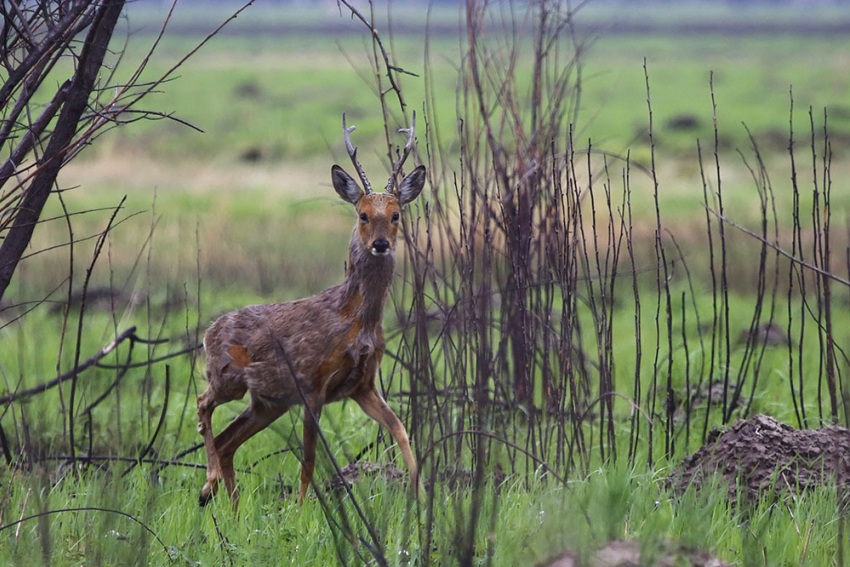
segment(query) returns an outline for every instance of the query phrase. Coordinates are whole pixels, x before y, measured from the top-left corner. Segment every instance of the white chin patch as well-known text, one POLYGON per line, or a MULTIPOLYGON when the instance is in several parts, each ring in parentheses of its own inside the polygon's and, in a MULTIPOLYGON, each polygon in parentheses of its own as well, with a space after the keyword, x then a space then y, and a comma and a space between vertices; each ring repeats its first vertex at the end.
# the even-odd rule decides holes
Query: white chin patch
POLYGON ((390 251, 389 249, 383 252, 377 252, 375 248, 371 248, 370 251, 372 255, 377 257, 381 257, 389 255, 390 251))

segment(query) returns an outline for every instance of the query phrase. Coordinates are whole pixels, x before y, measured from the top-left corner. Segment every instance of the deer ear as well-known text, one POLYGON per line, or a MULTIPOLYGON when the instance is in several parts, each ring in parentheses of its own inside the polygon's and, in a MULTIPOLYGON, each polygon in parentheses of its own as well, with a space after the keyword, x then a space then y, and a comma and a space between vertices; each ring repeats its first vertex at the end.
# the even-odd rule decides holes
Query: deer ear
POLYGON ((333 186, 338 195, 344 200, 352 204, 356 204, 363 195, 362 191, 352 177, 348 174, 339 166, 333 164, 331 173, 332 175, 333 186))
POLYGON ((426 178, 426 169, 424 165, 420 165, 404 178, 396 194, 397 199, 402 206, 416 199, 422 190, 424 186, 426 178))

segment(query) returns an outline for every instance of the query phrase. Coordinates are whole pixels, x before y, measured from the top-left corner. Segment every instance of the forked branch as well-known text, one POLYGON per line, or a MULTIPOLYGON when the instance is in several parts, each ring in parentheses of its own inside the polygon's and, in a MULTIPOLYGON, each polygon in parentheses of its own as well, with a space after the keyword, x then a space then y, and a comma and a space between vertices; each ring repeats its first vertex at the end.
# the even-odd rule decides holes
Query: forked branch
POLYGON ((363 189, 366 195, 372 193, 372 189, 363 168, 357 159, 357 148, 352 145, 349 134, 357 128, 353 125, 347 128, 345 114, 343 113, 342 118, 344 138, 346 148, 348 153, 360 179, 363 185, 363 189))
POLYGON ((71 370, 58 376, 54 379, 26 390, 18 392, 12 392, 0 398, 0 405, 4 405, 14 401, 34 395, 57 386, 95 364, 115 349, 119 344, 128 339, 132 342, 138 341, 140 339, 135 335, 136 327, 132 326, 120 334, 108 344, 99 350, 90 358, 78 364, 71 370))
POLYGON ((413 149, 415 138, 415 128, 416 116, 415 111, 412 112, 411 127, 399 129, 399 133, 408 133, 408 139, 403 149, 399 158, 393 166, 391 174, 386 187, 386 192, 394 194, 397 187, 397 179, 402 170, 402 166, 413 149))

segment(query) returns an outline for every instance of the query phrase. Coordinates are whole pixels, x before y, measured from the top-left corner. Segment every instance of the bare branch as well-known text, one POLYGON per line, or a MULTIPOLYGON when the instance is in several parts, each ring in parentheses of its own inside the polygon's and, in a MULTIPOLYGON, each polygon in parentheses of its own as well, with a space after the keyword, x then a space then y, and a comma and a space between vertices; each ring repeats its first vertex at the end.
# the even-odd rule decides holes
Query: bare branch
POLYGON ((389 55, 381 39, 378 31, 368 19, 364 16, 347 0, 338 0, 338 5, 341 3, 349 9, 353 18, 355 17, 361 21, 369 30, 370 34, 380 50, 387 72, 387 77, 391 85, 391 89, 395 92, 402 110, 406 107, 401 91, 393 75, 393 71, 399 72, 414 76, 416 75, 391 64, 389 55))
MULTIPOLYGON (((117 125, 123 125, 128 124, 142 120, 159 120, 166 119, 171 120, 188 127, 200 133, 205 133, 204 130, 189 122, 176 116, 170 112, 165 112, 125 108, 113 108, 103 111, 92 109, 92 113, 83 117, 84 120, 97 116, 117 125), (133 118, 119 119, 117 117, 125 114, 132 114, 137 115, 133 118)), ((2 181, 2 175, 0 175, 0 181, 2 181)))
POLYGON ((820 275, 835 281, 844 285, 850 287, 850 281, 844 279, 836 275, 821 269, 816 266, 802 260, 789 253, 774 243, 767 240, 758 234, 734 222, 718 212, 703 204, 703 207, 707 209, 710 213, 714 215, 724 223, 734 228, 763 243, 791 261, 820 275))
POLYGON ((7 179, 15 173, 18 166, 34 145, 42 133, 54 117, 58 109, 64 101, 70 89, 70 81, 66 81, 60 88, 33 125, 23 137, 14 151, 0 169, 0 188, 4 185, 7 179))
POLYGON ((391 174, 386 187, 388 193, 394 194, 397 187, 397 179, 402 169, 403 165, 413 148, 415 140, 415 134, 416 114, 413 110, 411 125, 409 128, 401 128, 399 132, 408 134, 408 139, 399 158, 393 166, 391 174))
POLYGON ((31 51, 20 65, 10 71, 4 84, 0 89, 0 107, 4 107, 12 94, 17 88, 19 84, 39 62, 43 60, 53 51, 76 35, 92 21, 93 13, 87 12, 90 1, 81 3, 67 14, 49 33, 35 50, 31 51))
POLYGON ((73 137, 80 119, 87 105, 89 96, 101 67, 113 31, 124 5, 122 0, 101 5, 97 10, 80 57, 80 62, 71 84, 70 89, 38 171, 24 196, 15 219, 0 249, 0 298, 5 293, 19 261, 31 238, 35 222, 40 216, 63 162, 62 157, 73 137))
POLYGON ((119 344, 128 339, 135 340, 135 335, 136 327, 133 326, 121 333, 112 341, 104 347, 97 351, 94 355, 71 370, 60 375, 56 378, 47 382, 21 392, 13 392, 0 398, 0 404, 6 404, 22 398, 37 394, 54 387, 60 384, 64 381, 95 364, 101 359, 114 350, 119 344))

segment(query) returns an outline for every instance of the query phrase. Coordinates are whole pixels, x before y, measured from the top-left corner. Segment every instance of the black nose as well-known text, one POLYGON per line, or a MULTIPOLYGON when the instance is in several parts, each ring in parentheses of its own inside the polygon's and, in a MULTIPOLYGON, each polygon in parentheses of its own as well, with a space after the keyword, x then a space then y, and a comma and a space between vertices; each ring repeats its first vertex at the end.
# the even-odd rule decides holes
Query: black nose
POLYGON ((382 237, 375 240, 372 245, 373 250, 377 253, 381 253, 382 254, 386 252, 389 248, 389 242, 384 238, 382 237))

